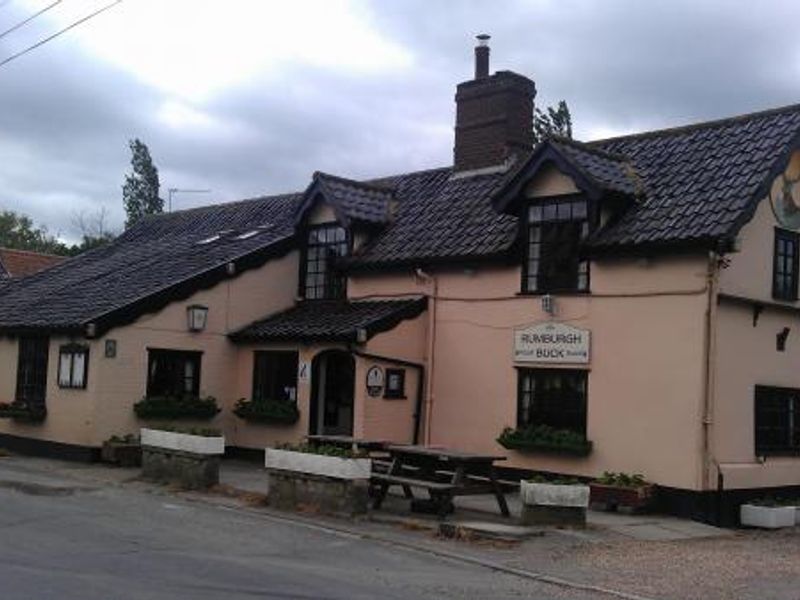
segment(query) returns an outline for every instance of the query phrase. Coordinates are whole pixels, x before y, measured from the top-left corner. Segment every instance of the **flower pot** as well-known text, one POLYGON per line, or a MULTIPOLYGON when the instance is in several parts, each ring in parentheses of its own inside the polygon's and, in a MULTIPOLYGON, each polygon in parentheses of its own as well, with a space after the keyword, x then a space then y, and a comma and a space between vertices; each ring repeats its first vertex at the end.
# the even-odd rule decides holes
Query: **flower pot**
POLYGON ((522 481, 520 485, 520 493, 522 504, 522 521, 524 525, 541 525, 585 527, 586 521, 586 511, 589 503, 590 491, 588 485, 578 484, 568 484, 568 485, 522 481))
POLYGON ((651 484, 634 487, 627 487, 603 484, 592 482, 590 486, 590 504, 593 510, 617 511, 629 513, 637 513, 644 512, 650 508, 655 498, 655 486, 651 484))
POLYGON ((269 483, 269 498, 270 506, 285 510, 299 510, 351 516, 366 513, 368 505, 368 486, 371 473, 371 460, 363 458, 346 458, 279 449, 265 449, 265 465, 268 471, 269 483))
POLYGON ((198 489, 207 488, 219 483, 219 475, 220 459, 225 449, 225 440, 223 436, 208 437, 183 433, 149 429, 141 429, 142 458, 142 476, 153 481, 176 484, 188 489, 198 489))
POLYGON ((740 525, 770 529, 774 529, 788 527, 793 527, 797 521, 797 508, 793 506, 764 506, 749 504, 743 504, 740 508, 740 525))
POLYGON ((101 458, 102 462, 116 465, 122 467, 136 467, 141 466, 142 458, 141 444, 133 442, 119 442, 105 441, 101 449, 101 458))

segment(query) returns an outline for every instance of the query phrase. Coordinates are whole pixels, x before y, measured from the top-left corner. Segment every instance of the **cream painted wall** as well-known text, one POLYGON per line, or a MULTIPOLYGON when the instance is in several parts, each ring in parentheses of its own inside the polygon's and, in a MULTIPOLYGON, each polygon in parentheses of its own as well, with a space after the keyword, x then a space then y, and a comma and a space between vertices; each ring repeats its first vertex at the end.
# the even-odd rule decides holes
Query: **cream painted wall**
MULTIPOLYGON (((596 444, 593 452, 587 459, 507 451, 494 441, 503 428, 517 423, 517 366, 548 367, 513 363, 513 329, 552 318, 542 312, 540 297, 520 295, 520 267, 467 269, 435 273, 439 291, 431 305, 436 313, 434 376, 429 443, 508 456, 508 466, 592 476, 607 470, 638 472, 663 485, 692 489, 700 489, 701 423, 704 371, 704 321, 707 304, 707 262, 705 256, 684 256, 646 260, 608 260, 591 264, 592 294, 556 297, 557 313, 553 319, 592 331, 592 357, 589 367, 588 436, 596 444)), ((351 296, 419 294, 432 293, 432 285, 408 273, 392 275, 351 277, 348 290, 351 296)))
POLYGON ((539 197, 544 197, 578 193, 580 191, 574 183, 572 179, 562 173, 553 165, 548 165, 542 169, 536 178, 525 188, 525 195, 530 198, 539 197))
POLYGON ((753 312, 751 308, 722 301, 718 311, 716 354, 716 389, 714 411, 714 456, 724 474, 726 488, 790 485, 800 485, 800 458, 768 458, 762 462, 755 454, 754 431, 754 390, 756 384, 785 387, 800 388, 800 315, 766 309, 759 317, 757 325, 753 326, 753 312), (791 329, 784 353, 776 350, 776 336, 785 326, 791 329))

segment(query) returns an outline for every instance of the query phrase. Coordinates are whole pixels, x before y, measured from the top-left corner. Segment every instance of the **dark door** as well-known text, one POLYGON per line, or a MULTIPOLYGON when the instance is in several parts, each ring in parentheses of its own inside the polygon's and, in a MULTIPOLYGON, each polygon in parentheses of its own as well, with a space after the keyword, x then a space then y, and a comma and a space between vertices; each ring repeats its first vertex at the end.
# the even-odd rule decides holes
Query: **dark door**
POLYGON ((31 405, 44 406, 46 397, 49 341, 47 337, 23 337, 19 339, 18 352, 18 362, 16 396, 16 400, 31 405))
POLYGON ((312 390, 310 424, 310 433, 320 435, 353 435, 355 361, 351 355, 342 351, 326 351, 316 356, 312 365, 312 390))

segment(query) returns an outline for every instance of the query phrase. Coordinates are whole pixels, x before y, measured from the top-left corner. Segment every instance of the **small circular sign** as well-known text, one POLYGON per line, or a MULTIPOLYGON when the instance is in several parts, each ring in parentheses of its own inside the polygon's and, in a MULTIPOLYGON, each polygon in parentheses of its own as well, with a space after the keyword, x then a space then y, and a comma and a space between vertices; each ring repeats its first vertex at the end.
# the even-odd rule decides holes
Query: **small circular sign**
POLYGON ((384 386, 384 373, 382 368, 376 365, 374 365, 367 370, 366 383, 368 394, 373 397, 381 396, 384 386))

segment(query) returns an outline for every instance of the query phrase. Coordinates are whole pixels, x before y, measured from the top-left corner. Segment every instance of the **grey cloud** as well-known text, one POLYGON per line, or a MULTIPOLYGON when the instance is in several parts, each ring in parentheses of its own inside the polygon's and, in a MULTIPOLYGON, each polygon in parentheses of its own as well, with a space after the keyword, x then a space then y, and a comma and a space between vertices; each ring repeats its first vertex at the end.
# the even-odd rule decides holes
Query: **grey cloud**
MULTIPOLYGON (((667 126, 766 108, 800 100, 800 43, 795 32, 800 6, 791 1, 757 4, 739 0, 647 2, 632 0, 529 2, 409 0, 365 3, 362 10, 380 35, 406 48, 413 55, 413 67, 366 75, 343 71, 295 67, 227 90, 200 108, 235 134, 200 129, 172 129, 157 118, 165 96, 81 51, 65 37, 0 70, 0 206, 20 210, 72 238, 71 213, 106 205, 117 227, 123 222, 119 189, 129 161, 127 138, 139 136, 149 145, 161 173, 162 187, 212 187, 214 194, 176 197, 177 208, 261 194, 302 189, 315 169, 361 178, 445 164, 451 159, 454 84, 471 76, 473 35, 484 30, 492 34, 492 67, 526 73, 537 82, 539 106, 565 98, 572 108, 578 138, 603 129, 624 131, 667 126)), ((6 40, 0 41, 0 57, 11 51, 6 40)), ((0 11, 0 26, 14 20, 0 11)))

